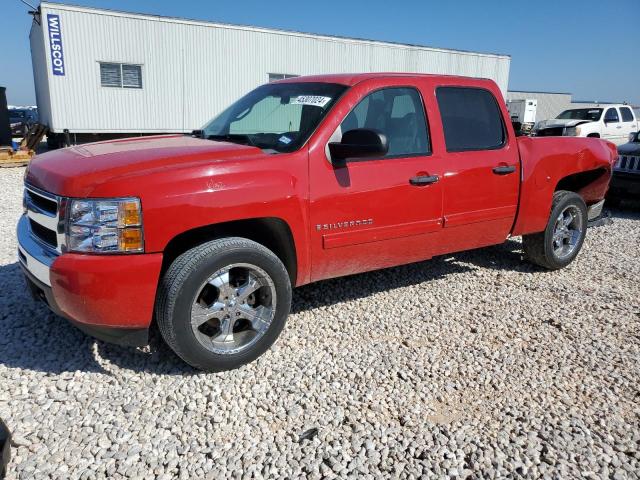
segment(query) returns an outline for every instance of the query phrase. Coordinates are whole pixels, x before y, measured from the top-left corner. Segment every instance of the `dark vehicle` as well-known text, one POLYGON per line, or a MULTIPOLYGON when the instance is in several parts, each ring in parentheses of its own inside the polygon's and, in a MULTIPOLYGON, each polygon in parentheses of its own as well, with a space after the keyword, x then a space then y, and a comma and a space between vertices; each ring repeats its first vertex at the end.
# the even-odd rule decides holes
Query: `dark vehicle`
POLYGON ((4 479, 6 474, 6 470, 10 457, 10 449, 11 435, 8 429, 2 420, 0 418, 0 479, 4 479))
POLYGON ((12 136, 25 136, 32 125, 38 121, 37 111, 32 109, 11 109, 9 112, 9 117, 11 128, 12 136))
POLYGON ((636 198, 640 197, 640 132, 636 132, 630 142, 618 147, 619 158, 613 169, 613 175, 607 199, 607 203, 610 205, 618 204, 622 198, 636 198))

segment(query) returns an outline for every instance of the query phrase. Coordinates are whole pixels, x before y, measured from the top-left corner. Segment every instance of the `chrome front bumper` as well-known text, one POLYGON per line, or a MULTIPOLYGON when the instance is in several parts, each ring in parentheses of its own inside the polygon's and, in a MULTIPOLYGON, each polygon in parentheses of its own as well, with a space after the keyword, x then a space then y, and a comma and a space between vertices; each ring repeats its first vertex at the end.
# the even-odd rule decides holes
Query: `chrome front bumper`
POLYGON ((18 250, 18 259, 22 266, 41 282, 47 286, 51 286, 50 275, 50 269, 58 254, 40 243, 32 236, 29 223, 29 219, 25 214, 19 220, 17 228, 18 250))

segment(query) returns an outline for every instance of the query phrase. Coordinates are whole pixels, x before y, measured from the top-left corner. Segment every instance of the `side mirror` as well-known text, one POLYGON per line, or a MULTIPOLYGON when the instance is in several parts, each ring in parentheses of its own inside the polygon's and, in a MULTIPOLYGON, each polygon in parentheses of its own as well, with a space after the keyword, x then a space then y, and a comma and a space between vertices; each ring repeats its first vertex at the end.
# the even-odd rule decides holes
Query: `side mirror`
POLYGON ((388 151, 388 142, 386 137, 383 133, 370 129, 354 129, 348 131, 343 134, 341 142, 335 142, 329 143, 329 152, 334 163, 342 164, 346 163, 346 160, 352 158, 359 158, 380 157, 385 155, 388 151))
POLYGON ((8 429, 2 420, 0 418, 0 479, 4 479, 6 474, 6 470, 10 459, 10 449, 11 435, 8 429))

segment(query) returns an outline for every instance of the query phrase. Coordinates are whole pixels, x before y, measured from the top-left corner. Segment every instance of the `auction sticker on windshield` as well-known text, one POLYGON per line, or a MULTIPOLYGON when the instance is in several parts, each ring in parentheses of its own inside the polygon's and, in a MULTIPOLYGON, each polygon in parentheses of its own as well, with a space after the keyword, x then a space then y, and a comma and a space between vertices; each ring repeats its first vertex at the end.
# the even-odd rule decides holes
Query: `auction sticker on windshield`
POLYGON ((331 97, 323 96, 301 95, 291 101, 292 104, 309 105, 314 106, 323 107, 331 101, 331 97))

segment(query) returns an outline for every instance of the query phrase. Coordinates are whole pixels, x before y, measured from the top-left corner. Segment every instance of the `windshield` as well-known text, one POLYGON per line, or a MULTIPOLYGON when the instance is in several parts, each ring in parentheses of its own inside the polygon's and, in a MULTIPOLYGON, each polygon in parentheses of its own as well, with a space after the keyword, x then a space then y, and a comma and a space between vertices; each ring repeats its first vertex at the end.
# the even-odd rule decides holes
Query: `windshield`
POLYGON ((344 85, 325 83, 275 83, 264 85, 254 90, 233 104, 202 128, 201 136, 206 139, 228 141, 250 145, 279 152, 291 152, 303 145, 342 93, 348 88, 344 85))
POLYGON ((599 120, 603 110, 602 108, 593 108, 591 109, 574 109, 566 110, 556 117, 559 119, 571 119, 582 120, 597 121, 599 120))

